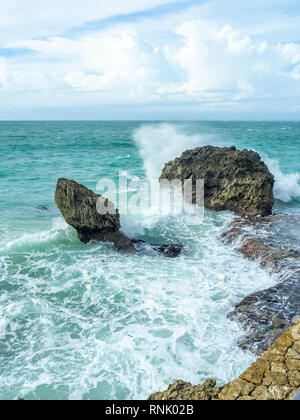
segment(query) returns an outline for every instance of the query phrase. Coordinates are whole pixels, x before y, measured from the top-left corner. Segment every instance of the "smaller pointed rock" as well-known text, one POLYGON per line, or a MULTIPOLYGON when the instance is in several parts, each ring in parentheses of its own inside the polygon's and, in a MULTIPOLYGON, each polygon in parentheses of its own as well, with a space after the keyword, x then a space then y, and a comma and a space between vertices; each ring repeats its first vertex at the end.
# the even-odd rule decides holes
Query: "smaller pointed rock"
POLYGON ((67 223, 76 229, 80 242, 87 243, 92 240, 96 240, 104 242, 113 242, 118 250, 135 251, 135 247, 131 240, 124 236, 120 231, 120 216, 118 210, 114 207, 113 203, 83 186, 72 180, 62 178, 58 180, 55 196, 55 201, 59 209, 67 223), (101 214, 98 210, 102 203, 111 210, 106 214, 101 214))

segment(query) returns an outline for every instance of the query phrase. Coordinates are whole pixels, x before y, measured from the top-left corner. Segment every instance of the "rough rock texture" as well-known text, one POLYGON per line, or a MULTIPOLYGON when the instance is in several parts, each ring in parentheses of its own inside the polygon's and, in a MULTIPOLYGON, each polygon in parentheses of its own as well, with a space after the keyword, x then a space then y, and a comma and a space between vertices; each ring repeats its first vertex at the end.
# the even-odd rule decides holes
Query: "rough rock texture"
POLYGON ((167 400, 167 401, 174 400, 191 400, 217 400, 222 388, 216 386, 216 381, 209 378, 203 385, 199 385, 193 386, 189 383, 181 381, 177 381, 173 384, 169 386, 168 390, 164 392, 159 392, 154 394, 149 397, 149 400, 156 400, 160 401, 167 400))
MULTIPOLYGON (((123 235, 120 231, 120 217, 118 212, 113 203, 74 181, 62 178, 58 180, 55 196, 56 203, 67 223, 76 229, 79 238, 84 244, 94 240, 114 243, 117 249, 125 251, 139 251, 143 244, 147 245, 144 241, 138 240, 132 240, 123 235), (110 208, 110 213, 103 215, 98 212, 97 205, 99 202, 110 208)), ((150 244, 153 250, 169 258, 174 258, 179 256, 182 250, 182 246, 178 245, 156 245, 150 244)))
POLYGON ((83 186, 74 181, 61 178, 58 181, 55 196, 55 201, 67 223, 76 229, 79 238, 82 242, 87 243, 92 240, 97 240, 105 242, 113 242, 118 249, 123 250, 132 251, 136 249, 130 240, 120 233, 120 217, 118 212, 112 203, 83 186), (97 210, 97 200, 103 200, 107 206, 114 210, 114 214, 101 215, 97 210))
POLYGON ((259 261, 261 265, 276 272, 279 283, 275 286, 248 296, 235 307, 234 311, 229 314, 229 318, 241 322, 247 334, 240 340, 240 346, 257 354, 263 351, 286 330, 292 325, 294 317, 300 314, 300 215, 276 215, 264 218, 257 218, 237 219, 233 222, 230 230, 222 235, 225 243, 233 245, 237 251, 243 254, 246 258, 259 261))
POLYGON ((219 400, 288 400, 293 398, 300 387, 300 321, 286 333, 285 333, 248 369, 236 380, 225 386, 219 394, 219 400))
MULTIPOLYGON (((207 146, 184 152, 180 158, 166 164, 161 176, 160 180, 166 179, 171 180, 179 179, 183 182, 188 179, 193 179, 194 183, 198 179, 205 179, 205 207, 217 211, 226 210, 230 210, 240 214, 259 215, 266 216, 271 214, 274 203, 273 189, 274 185, 274 177, 269 171, 257 152, 247 150, 239 151, 235 147, 227 148, 222 148, 207 146)), ((193 202, 196 203, 196 189, 194 184, 193 193, 193 202)))
POLYGON ((203 385, 192 386, 191 384, 180 381, 176 381, 173 385, 170 385, 167 391, 154 394, 149 397, 150 400, 242 400, 246 401, 251 400, 288 400, 293 399, 300 387, 300 321, 286 332, 253 364, 237 379, 223 387, 216 387, 216 381, 211 379, 207 380, 203 385))

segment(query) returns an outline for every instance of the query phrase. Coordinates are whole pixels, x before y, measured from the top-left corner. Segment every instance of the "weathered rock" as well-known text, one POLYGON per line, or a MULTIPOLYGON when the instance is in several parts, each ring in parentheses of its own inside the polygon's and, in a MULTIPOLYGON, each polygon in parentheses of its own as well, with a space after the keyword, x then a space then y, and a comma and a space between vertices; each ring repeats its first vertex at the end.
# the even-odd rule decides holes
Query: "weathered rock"
POLYGON ((220 399, 229 400, 235 400, 242 397, 246 397, 250 395, 254 390, 255 389, 255 385, 249 382, 248 382, 241 378, 238 378, 231 383, 230 386, 225 386, 219 396, 220 399))
MULTIPOLYGON (((245 336, 240 341, 240 346, 257 354, 262 352, 286 330, 291 327, 295 318, 300 312, 300 218, 297 214, 293 216, 285 215, 276 215, 263 218, 252 217, 237 219, 232 223, 230 230, 222 235, 224 242, 233 246, 248 259, 257 260, 261 265, 274 271, 278 277, 279 283, 275 286, 248 296, 228 315, 230 319, 240 322, 243 326, 246 332, 245 336)), ((278 361, 273 357, 273 361, 278 361)))
MULTIPOLYGON (((78 237, 83 243, 87 243, 93 240, 114 243, 118 250, 127 251, 138 251, 138 244, 145 244, 145 242, 140 240, 130 239, 120 232, 120 215, 113 203, 74 181, 62 178, 58 180, 55 196, 56 203, 67 223, 76 229, 78 237), (98 212, 100 205, 111 210, 105 214, 98 212)), ((174 258, 180 255, 183 246, 177 245, 156 245, 150 244, 153 250, 169 258, 174 258)))
POLYGON ((163 170, 160 180, 166 179, 170 181, 176 179, 180 179, 183 184, 186 179, 191 179, 194 181, 193 194, 193 202, 196 203, 196 180, 205 180, 205 207, 217 211, 230 210, 240 214, 259 215, 266 216, 271 214, 274 203, 273 189, 274 185, 274 177, 269 171, 257 152, 247 150, 239 151, 235 147, 227 148, 222 148, 207 146, 184 152, 180 158, 166 164, 163 170))
POLYGON ((269 362, 263 359, 260 359, 255 363, 240 376, 240 378, 246 381, 255 385, 261 385, 265 374, 268 370, 270 366, 269 362))
POLYGON ((289 370, 288 376, 290 384, 293 387, 300 388, 300 371, 295 370, 291 370, 290 372, 289 370))
POLYGON ((290 359, 291 353, 290 351, 297 342, 300 330, 300 321, 293 328, 286 332, 254 363, 236 380, 225 386, 219 396, 219 400, 239 400, 243 398, 258 400, 283 400, 292 399, 295 395, 300 384, 300 366, 297 359, 290 359), (280 362, 270 362, 274 356, 280 358, 280 362))
POLYGON ((254 400, 289 400, 294 398, 300 385, 300 367, 299 360, 290 358, 291 354, 290 350, 297 348, 300 336, 300 321, 286 332, 254 363, 238 378, 223 387, 216 387, 216 381, 209 379, 202 385, 193 386, 189 383, 181 381, 177 381, 172 385, 170 385, 167 391, 154 394, 149 397, 150 400, 241 400, 245 401, 254 400), (270 362, 274 356, 279 357, 281 362, 270 362))
POLYGON ((93 240, 108 242, 113 242, 119 250, 133 251, 135 248, 131 241, 120 232, 120 217, 118 211, 112 203, 90 190, 74 181, 61 178, 58 181, 55 196, 56 203, 67 223, 76 229, 79 238, 83 243, 87 243, 93 240), (98 200, 102 200, 106 206, 112 210, 104 215, 97 212, 97 206, 98 200))
POLYGON ((168 390, 164 392, 159 392, 154 394, 149 397, 149 400, 156 400, 161 401, 165 400, 169 401, 174 400, 180 401, 178 400, 217 400, 222 388, 216 386, 216 381, 209 379, 201 385, 193 386, 189 383, 181 381, 177 381, 173 384, 169 386, 168 390))

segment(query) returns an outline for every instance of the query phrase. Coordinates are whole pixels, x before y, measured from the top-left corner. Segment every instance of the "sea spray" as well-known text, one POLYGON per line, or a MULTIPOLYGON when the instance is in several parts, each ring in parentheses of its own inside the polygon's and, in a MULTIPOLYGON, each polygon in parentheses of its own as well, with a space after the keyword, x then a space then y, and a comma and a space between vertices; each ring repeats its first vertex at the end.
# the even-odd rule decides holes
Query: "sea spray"
MULTIPOLYGON (((254 262, 250 262, 220 242, 220 233, 227 228, 234 216, 229 213, 205 212, 205 223, 190 228, 181 216, 156 217, 150 214, 122 221, 124 228, 150 242, 183 243, 184 251, 180 258, 169 260, 153 254, 125 255, 119 253, 109 244, 81 244, 72 228, 65 227, 62 218, 58 220, 53 197, 58 176, 67 176, 94 190, 99 179, 106 176, 118 177, 121 169, 134 178, 146 177, 142 155, 149 164, 149 178, 153 177, 151 169, 159 176, 165 162, 178 156, 186 149, 209 144, 235 145, 239 148, 255 149, 277 159, 286 172, 299 173, 300 125, 292 125, 283 149, 278 132, 281 126, 271 123, 164 123, 116 122, 2 123, 0 130, 2 165, 8 175, 0 179, 5 187, 5 195, 0 204, 1 253, 0 257, 1 315, 7 322, 6 339, 0 341, 0 394, 2 399, 127 399, 145 399, 150 393, 164 389, 178 378, 197 384, 210 377, 217 378, 219 385, 231 381, 247 368, 256 357, 239 349, 236 343, 243 333, 240 326, 227 320, 226 315, 247 295, 273 285, 278 281, 254 262), (145 126, 150 126, 156 148, 148 147, 146 138, 137 148, 136 132, 145 133, 145 126), (161 158, 160 138, 152 133, 168 132, 170 150, 161 158), (41 214, 34 207, 43 204, 52 211, 41 214), (177 134, 184 138, 177 150, 177 134), (25 137, 15 139, 16 130, 25 137), (256 129, 249 133, 244 127, 256 129), (128 159, 116 159, 128 155, 128 159)), ((298 202, 294 200, 291 205, 297 210, 298 202)))
POLYGON ((163 168, 166 163, 180 156, 185 150, 210 144, 212 144, 213 140, 212 136, 197 134, 193 135, 189 135, 184 132, 184 126, 180 127, 169 124, 161 124, 157 125, 143 125, 139 128, 135 130, 133 137, 136 143, 143 160, 146 173, 148 179, 152 179, 159 178, 163 168))
POLYGON ((296 198, 300 197, 300 187, 299 183, 300 179, 300 174, 296 173, 284 174, 280 168, 279 163, 276 159, 272 159, 265 157, 266 164, 269 168, 270 172, 274 175, 275 179, 274 195, 276 199, 280 200, 284 202, 288 202, 296 198))
MULTIPOLYGON (((201 133, 193 134, 188 134, 186 129, 189 124, 179 125, 163 123, 165 124, 147 125, 143 125, 135 130, 133 137, 143 159, 145 169, 148 179, 159 178, 163 168, 166 163, 180 156, 186 150, 207 145, 220 146, 239 146, 234 140, 227 139, 227 144, 225 140, 214 135, 201 133)), ((266 153, 262 153, 261 155, 275 178, 275 185, 274 192, 275 198, 284 202, 288 202, 295 198, 300 197, 300 173, 283 173, 280 167, 278 160, 270 158, 266 153)))

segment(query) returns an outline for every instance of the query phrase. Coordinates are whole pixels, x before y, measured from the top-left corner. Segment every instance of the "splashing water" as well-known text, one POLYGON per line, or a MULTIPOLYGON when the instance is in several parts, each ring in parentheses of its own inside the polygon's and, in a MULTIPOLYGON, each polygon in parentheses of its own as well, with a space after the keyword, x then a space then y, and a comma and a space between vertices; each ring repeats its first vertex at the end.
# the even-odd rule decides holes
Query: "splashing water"
POLYGON ((160 177, 163 168, 166 163, 180 156, 183 151, 197 147, 203 146, 208 144, 212 144, 212 136, 196 134, 192 135, 187 135, 184 131, 184 127, 179 127, 169 124, 161 124, 159 125, 143 125, 134 132, 134 138, 144 162, 145 171, 148 179, 156 179, 160 177))
MULTIPOLYGON (((173 380, 182 379, 197 384, 210 377, 215 377, 220 385, 237 377, 256 357, 238 348, 237 341, 242 333, 240 326, 229 321, 226 316, 247 294, 272 286, 278 280, 255 263, 248 261, 220 242, 220 234, 232 220, 233 214, 206 211, 204 224, 188 226, 182 216, 143 214, 138 217, 122 216, 122 224, 125 231, 149 242, 164 243, 183 243, 184 251, 180 258, 169 260, 146 249, 143 254, 129 255, 120 254, 109 244, 81 244, 74 230, 64 223, 53 202, 53 196, 57 178, 63 176, 74 179, 94 189, 100 177, 109 176, 116 180, 120 170, 128 172, 130 177, 158 177, 165 162, 178 156, 186 149, 211 143, 251 148, 278 160, 285 173, 299 173, 298 125, 287 131, 284 152, 280 141, 281 125, 252 123, 193 123, 187 124, 87 123, 0 123, 1 190, 3 194, 0 204, 0 319, 5 327, 5 334, 0 334, 0 399, 121 399, 145 398, 152 392, 165 389, 173 380), (36 210, 41 204, 50 210, 43 212, 36 210)), ((292 201, 293 211, 299 211, 297 201, 292 201)))
POLYGON ((288 202, 296 198, 300 197, 300 184, 299 186, 300 177, 299 173, 285 174, 281 171, 278 160, 266 158, 266 163, 269 168, 270 172, 274 175, 275 179, 275 183, 274 192, 275 198, 284 202, 288 202))

